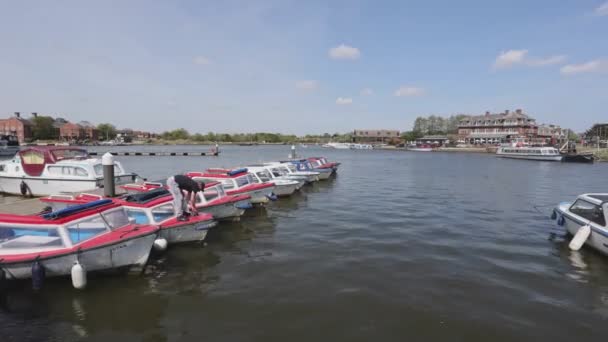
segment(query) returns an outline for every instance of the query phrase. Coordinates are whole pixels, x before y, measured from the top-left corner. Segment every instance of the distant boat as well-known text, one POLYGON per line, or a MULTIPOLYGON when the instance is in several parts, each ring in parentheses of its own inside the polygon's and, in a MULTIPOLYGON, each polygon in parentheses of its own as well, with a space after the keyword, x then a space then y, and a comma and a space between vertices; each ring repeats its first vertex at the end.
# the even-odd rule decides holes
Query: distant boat
POLYGON ((412 145, 408 146, 407 150, 417 152, 432 152, 433 150, 432 146, 427 144, 419 144, 417 145, 412 145))
POLYGON ((338 149, 349 149, 351 148, 351 144, 345 143, 338 143, 330 142, 328 143, 322 146, 322 147, 338 149))
POLYGON ((543 161, 562 161, 562 156, 557 149, 552 147, 510 147, 500 146, 495 154, 499 157, 517 159, 521 159, 543 161))

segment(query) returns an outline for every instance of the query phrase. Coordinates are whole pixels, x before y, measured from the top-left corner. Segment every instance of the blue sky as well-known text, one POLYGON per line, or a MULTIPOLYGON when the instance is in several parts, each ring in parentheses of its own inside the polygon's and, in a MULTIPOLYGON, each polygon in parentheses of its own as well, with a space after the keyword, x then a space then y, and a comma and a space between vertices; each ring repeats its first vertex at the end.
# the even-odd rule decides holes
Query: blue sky
POLYGON ((494 112, 522 108, 540 122, 554 123, 580 131, 598 121, 608 121, 608 4, 607 0, 411 1, 287 1, 15 1, 1 0, 0 7, 0 113, 33 112, 63 116, 72 121, 112 122, 119 126, 158 131, 182 127, 194 132, 242 132, 269 131, 302 134, 344 132, 359 128, 410 129, 414 119, 419 115, 494 112))

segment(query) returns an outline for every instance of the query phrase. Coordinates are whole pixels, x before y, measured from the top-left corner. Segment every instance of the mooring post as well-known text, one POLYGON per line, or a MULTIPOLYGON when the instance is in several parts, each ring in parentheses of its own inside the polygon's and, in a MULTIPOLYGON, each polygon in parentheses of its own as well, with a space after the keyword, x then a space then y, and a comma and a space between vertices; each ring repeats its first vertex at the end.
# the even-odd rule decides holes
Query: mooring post
POLYGON ((296 149, 295 145, 292 145, 291 148, 291 154, 290 159, 296 159, 296 149))
POLYGON ((104 182, 103 180, 104 188, 104 197, 115 197, 115 189, 114 166, 114 160, 113 155, 108 152, 103 155, 102 160, 104 182))

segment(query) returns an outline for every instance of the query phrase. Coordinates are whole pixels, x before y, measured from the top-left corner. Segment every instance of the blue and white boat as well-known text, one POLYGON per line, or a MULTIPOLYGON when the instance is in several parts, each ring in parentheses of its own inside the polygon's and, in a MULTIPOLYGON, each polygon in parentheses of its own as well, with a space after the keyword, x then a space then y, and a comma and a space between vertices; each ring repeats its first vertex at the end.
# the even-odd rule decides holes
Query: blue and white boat
POLYGON ((553 211, 552 218, 557 220, 558 225, 563 226, 569 234, 574 235, 570 243, 570 248, 574 250, 578 250, 585 244, 608 256, 608 228, 606 224, 608 220, 607 214, 608 210, 608 193, 589 193, 580 195, 574 202, 564 202, 559 204, 553 211))

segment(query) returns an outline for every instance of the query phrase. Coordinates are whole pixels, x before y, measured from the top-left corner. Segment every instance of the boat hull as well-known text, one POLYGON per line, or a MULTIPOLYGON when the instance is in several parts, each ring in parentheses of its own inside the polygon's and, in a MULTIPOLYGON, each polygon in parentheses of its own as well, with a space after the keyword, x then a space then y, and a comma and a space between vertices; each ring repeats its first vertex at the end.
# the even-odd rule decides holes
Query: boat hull
MULTIPOLYGON (((125 239, 113 244, 95 248, 83 250, 64 255, 40 259, 39 261, 46 271, 46 276, 49 277, 70 275, 72 267, 77 261, 88 271, 98 271, 122 268, 142 267, 146 264, 153 244, 158 235, 156 233, 136 237, 131 239, 125 239)), ((31 278, 33 260, 14 263, 0 263, 0 267, 5 271, 9 279, 26 279, 31 278)))
MULTIPOLYGON (((585 245, 589 246, 603 254, 608 256, 608 231, 592 223, 590 225, 591 229, 591 233, 585 242, 585 245)), ((567 211, 567 208, 561 207, 557 210, 564 218, 564 227, 567 232, 573 236, 577 233, 580 227, 586 225, 588 222, 579 219, 567 211)))
POLYGON ((319 172, 318 179, 321 180, 325 180, 329 179, 333 172, 330 171, 332 170, 324 171, 323 171, 320 170, 315 172, 319 172))
POLYGON ((215 219, 220 220, 227 220, 237 218, 243 215, 245 211, 245 209, 238 208, 236 205, 240 204, 242 202, 244 205, 249 204, 249 200, 234 202, 216 205, 204 206, 196 207, 201 212, 212 214, 215 219))
POLYGON ((291 184, 275 184, 274 194, 278 196, 289 196, 293 194, 298 188, 299 190, 299 182, 290 182, 291 184))
POLYGON ((562 160, 562 156, 560 155, 526 155, 504 154, 497 154, 497 157, 515 159, 531 160, 540 161, 551 161, 558 162, 562 160))
POLYGON ((165 227, 161 227, 160 234, 161 237, 166 239, 169 244, 183 243, 188 242, 196 242, 203 241, 205 238, 209 229, 217 225, 217 222, 211 220, 207 221, 188 223, 187 221, 180 225, 165 227))
POLYGON ((227 192, 230 195, 250 195, 250 204, 264 204, 269 202, 269 197, 273 193, 274 187, 270 187, 262 189, 247 192, 247 191, 232 190, 227 192))

